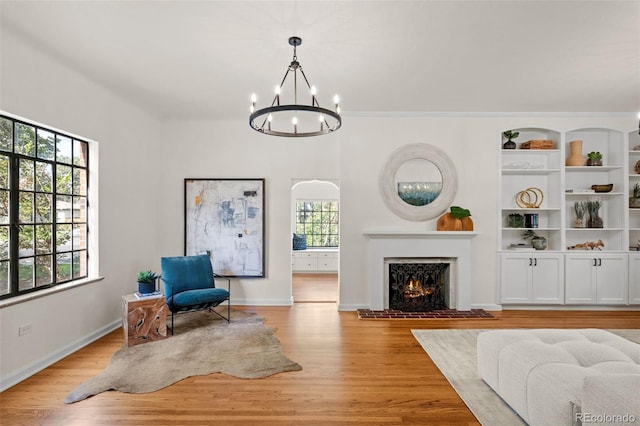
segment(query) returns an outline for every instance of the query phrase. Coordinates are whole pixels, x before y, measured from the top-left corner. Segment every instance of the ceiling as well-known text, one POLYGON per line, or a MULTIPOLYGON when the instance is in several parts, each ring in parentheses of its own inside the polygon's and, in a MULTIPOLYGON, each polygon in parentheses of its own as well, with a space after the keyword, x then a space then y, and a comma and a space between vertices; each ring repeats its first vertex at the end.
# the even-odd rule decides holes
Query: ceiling
POLYGON ((640 1, 620 1, 278 1, 0 1, 0 27, 37 46, 87 76, 162 118, 235 118, 248 116, 251 92, 257 93, 259 108, 270 102, 275 85, 282 79, 293 53, 287 41, 291 35, 301 36, 303 42, 296 52, 308 78, 317 87, 320 104, 330 107, 334 93, 340 94, 342 111, 349 113, 532 112, 640 112, 640 1))

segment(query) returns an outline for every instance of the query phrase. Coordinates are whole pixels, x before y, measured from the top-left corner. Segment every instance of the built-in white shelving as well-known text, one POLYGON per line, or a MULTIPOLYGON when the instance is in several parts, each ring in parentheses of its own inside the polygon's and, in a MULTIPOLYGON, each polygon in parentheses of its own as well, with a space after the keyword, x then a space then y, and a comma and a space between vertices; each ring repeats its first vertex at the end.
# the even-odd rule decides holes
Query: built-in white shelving
POLYGON ((629 199, 636 183, 640 186, 640 174, 635 172, 635 165, 640 162, 640 136, 611 129, 585 128, 567 131, 539 128, 509 129, 519 132, 516 149, 503 149, 504 138, 500 140, 499 213, 498 238, 501 285, 500 299, 502 304, 619 305, 640 304, 640 278, 632 275, 640 266, 640 252, 629 251, 640 242, 640 208, 629 208, 629 199), (582 140, 582 154, 586 157, 589 152, 598 151, 603 155, 602 166, 565 166, 570 141, 582 140), (602 228, 588 227, 589 212, 584 217, 584 227, 577 227, 575 202, 600 202, 599 215, 602 219, 602 228), (510 246, 525 242, 522 233, 528 229, 548 239, 546 250, 513 250, 510 246), (539 188, 544 196, 539 208, 524 208, 516 203, 516 194, 528 188, 539 188), (514 215, 537 214, 537 226, 529 228, 517 227, 508 219, 514 215), (522 149, 522 143, 531 140, 553 140, 553 149, 522 149), (613 184, 613 190, 605 193, 589 192, 592 185, 613 184), (603 243, 601 250, 582 250, 572 248, 587 243, 603 243), (583 279, 587 275, 594 278, 588 280, 583 279))
MULTIPOLYGON (((627 176, 628 182, 628 193, 624 193, 627 197, 628 218, 628 236, 629 248, 632 252, 636 250, 640 247, 640 208, 636 208, 630 207, 629 198, 633 196, 634 188, 636 184, 640 185, 640 173, 636 173, 636 164, 640 163, 640 150, 635 148, 640 147, 640 137, 638 130, 628 134, 628 163, 627 161, 628 172, 627 176)), ((640 277, 636 279, 640 282, 640 277)), ((640 293, 637 295, 640 297, 640 293)))

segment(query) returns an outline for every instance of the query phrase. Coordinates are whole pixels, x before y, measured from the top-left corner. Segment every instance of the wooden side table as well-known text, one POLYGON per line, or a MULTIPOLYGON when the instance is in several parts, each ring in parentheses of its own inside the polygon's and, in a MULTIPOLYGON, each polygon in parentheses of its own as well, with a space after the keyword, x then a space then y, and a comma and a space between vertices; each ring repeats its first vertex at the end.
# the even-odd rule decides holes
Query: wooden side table
POLYGON ((122 297, 123 313, 123 326, 125 346, 131 346, 143 343, 165 339, 167 337, 166 316, 167 313, 166 302, 164 295, 155 296, 138 299, 134 294, 129 294, 122 297))

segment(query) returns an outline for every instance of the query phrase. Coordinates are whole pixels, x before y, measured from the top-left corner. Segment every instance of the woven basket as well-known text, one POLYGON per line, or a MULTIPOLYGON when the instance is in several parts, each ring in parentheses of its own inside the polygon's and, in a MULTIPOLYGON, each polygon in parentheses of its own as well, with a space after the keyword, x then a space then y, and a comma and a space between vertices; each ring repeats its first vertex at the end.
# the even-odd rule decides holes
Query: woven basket
POLYGON ((530 140, 521 144, 521 149, 553 149, 553 141, 551 140, 530 140))

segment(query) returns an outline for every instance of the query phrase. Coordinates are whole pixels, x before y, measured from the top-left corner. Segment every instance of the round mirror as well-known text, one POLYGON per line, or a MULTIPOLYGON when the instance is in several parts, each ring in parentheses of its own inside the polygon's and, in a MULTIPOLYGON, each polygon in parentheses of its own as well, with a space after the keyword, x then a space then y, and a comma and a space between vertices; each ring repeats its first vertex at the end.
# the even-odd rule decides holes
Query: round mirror
POLYGON ((433 202, 439 195, 442 189, 442 175, 439 169, 433 162, 423 159, 414 159, 406 162, 399 167, 395 177, 395 182, 398 196, 407 204, 415 206, 424 206, 433 202))
POLYGON ((455 196, 457 188, 457 180, 454 165, 446 154, 437 147, 426 144, 410 144, 399 148, 390 155, 382 170, 380 177, 380 186, 385 203, 392 211, 402 218, 415 221, 422 221, 436 218, 448 209, 455 196))

